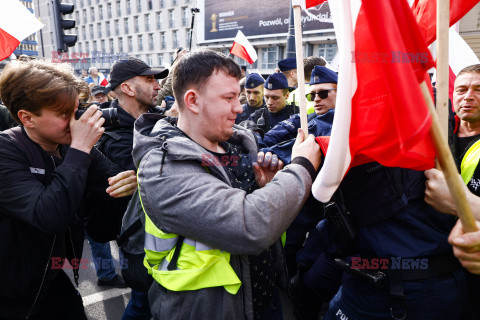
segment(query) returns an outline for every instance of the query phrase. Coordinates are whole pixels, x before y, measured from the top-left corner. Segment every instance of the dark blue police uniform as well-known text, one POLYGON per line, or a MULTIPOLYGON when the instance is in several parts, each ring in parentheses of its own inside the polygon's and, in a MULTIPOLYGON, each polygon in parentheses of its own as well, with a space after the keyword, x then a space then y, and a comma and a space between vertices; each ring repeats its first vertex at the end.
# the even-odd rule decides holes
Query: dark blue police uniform
MULTIPOLYGON (((366 263, 360 268, 371 268, 365 272, 373 272, 377 277, 381 271, 386 275, 380 283, 374 284, 365 277, 349 274, 348 268, 339 291, 331 301, 325 320, 338 319, 459 319, 464 305, 463 301, 466 296, 466 283, 465 276, 447 241, 449 233, 457 218, 439 213, 424 202, 425 180, 423 172, 399 168, 386 168, 374 162, 351 168, 339 187, 348 218, 356 233, 351 241, 346 241, 352 234, 346 236, 336 233, 340 229, 333 226, 334 219, 330 217, 322 224, 323 229, 328 235, 328 254, 335 256, 348 256, 357 255, 367 261, 377 258, 388 259, 389 265, 385 270, 366 263), (341 253, 334 248, 350 248, 341 253)), ((334 199, 338 201, 338 191, 334 199)))

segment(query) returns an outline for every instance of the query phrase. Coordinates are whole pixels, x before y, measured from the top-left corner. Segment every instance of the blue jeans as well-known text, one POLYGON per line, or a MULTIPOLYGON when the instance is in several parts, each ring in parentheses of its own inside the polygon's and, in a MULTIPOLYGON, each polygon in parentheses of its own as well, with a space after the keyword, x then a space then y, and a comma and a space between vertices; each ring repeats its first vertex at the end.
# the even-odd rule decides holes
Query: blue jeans
POLYGON ((105 281, 108 281, 112 279, 116 276, 115 266, 114 265, 109 242, 105 243, 100 243, 96 242, 86 235, 92 254, 92 258, 95 266, 96 272, 98 279, 105 281))
POLYGON ((148 292, 137 291, 132 289, 131 293, 131 297, 129 302, 125 310, 121 320, 149 320, 152 316, 150 310, 148 298, 148 292))

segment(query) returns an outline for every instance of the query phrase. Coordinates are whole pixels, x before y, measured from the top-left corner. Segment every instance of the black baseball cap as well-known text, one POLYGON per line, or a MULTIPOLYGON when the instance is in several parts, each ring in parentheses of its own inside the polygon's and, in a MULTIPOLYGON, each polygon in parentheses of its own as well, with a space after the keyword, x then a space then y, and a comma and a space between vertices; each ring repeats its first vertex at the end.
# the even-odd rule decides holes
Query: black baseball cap
POLYGON ((116 87, 123 82, 136 76, 146 76, 153 75, 157 79, 162 79, 168 76, 169 71, 168 69, 152 68, 145 63, 141 60, 134 58, 129 58, 127 59, 122 59, 115 62, 112 67, 110 75, 110 81, 107 87, 109 90, 113 90, 116 87))

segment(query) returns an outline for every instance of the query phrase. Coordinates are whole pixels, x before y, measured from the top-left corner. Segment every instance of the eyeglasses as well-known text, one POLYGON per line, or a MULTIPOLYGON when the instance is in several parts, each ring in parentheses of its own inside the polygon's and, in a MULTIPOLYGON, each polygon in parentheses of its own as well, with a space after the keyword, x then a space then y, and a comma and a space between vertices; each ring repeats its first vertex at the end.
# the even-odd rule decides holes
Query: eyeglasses
POLYGON ((321 99, 325 99, 328 97, 329 93, 329 91, 333 90, 337 90, 334 88, 332 89, 323 90, 316 92, 312 92, 305 95, 307 100, 310 101, 310 102, 315 100, 315 96, 318 95, 321 99))

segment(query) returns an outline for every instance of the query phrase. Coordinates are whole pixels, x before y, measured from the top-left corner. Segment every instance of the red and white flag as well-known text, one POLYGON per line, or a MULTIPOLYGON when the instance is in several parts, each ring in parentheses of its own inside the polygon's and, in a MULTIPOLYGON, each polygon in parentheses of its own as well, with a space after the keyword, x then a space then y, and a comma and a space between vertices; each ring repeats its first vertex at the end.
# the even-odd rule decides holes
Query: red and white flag
POLYGON ((253 64, 257 59, 257 54, 255 49, 254 48, 245 36, 239 29, 234 40, 234 42, 230 50, 230 53, 237 56, 251 64, 253 64))
POLYGON ((327 0, 292 0, 292 6, 299 6, 304 10, 318 5, 326 1, 327 0))
POLYGON ((0 21, 0 61, 11 55, 13 51, 17 48, 21 41, 44 26, 19 0, 1 0, 0 21))
MULTIPOLYGON (((427 44, 430 45, 436 38, 436 4, 437 0, 415 0, 412 6, 412 10, 427 44)), ((450 0, 450 22, 449 26, 451 26, 457 22, 475 6, 480 0, 450 0)))
POLYGON ((408 4, 405 0, 337 0, 330 3, 338 45, 340 65, 335 116, 329 145, 324 164, 312 187, 313 194, 319 201, 327 202, 335 192, 350 166, 375 161, 386 166, 425 170, 434 166, 435 152, 429 133, 431 118, 419 87, 433 61, 408 4))

